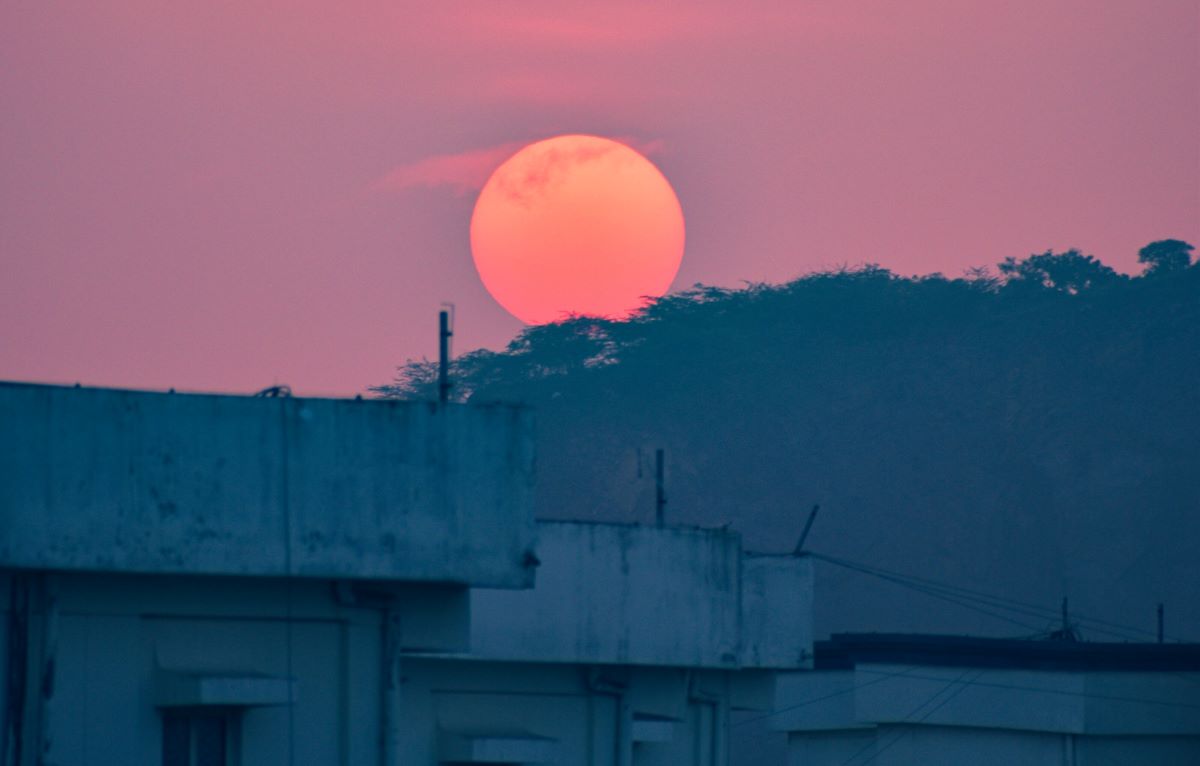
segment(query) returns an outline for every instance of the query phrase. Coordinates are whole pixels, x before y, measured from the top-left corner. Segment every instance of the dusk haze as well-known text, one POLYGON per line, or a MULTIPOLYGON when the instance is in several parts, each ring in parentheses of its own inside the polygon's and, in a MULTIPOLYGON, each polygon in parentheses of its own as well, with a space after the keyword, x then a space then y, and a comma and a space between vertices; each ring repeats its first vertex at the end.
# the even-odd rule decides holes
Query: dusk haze
POLYGON ((1200 0, 399 1, 44 0, 3 4, 0 31, 0 766, 1198 766, 1200 743, 1200 0))
POLYGON ((471 262, 469 223, 476 195, 500 163, 530 142, 570 132, 606 136, 631 144, 658 166, 675 189, 687 218, 687 254, 672 287, 784 281, 817 269, 872 262, 903 274, 960 273, 1016 255, 1076 247, 1125 272, 1135 272, 1137 248, 1159 237, 1199 240, 1200 11, 1193 0, 824 2, 690 3, 676 9, 641 3, 464 3, 451 6, 399 3, 152 3, 115 0, 70 7, 54 3, 9 4, 0 14, 0 97, 5 105, 0 186, 0 375, 12 379, 241 392, 285 382, 300 392, 352 394, 388 378, 399 359, 437 354, 430 317, 444 301, 456 304, 456 348, 502 347, 522 325, 490 297, 471 262))

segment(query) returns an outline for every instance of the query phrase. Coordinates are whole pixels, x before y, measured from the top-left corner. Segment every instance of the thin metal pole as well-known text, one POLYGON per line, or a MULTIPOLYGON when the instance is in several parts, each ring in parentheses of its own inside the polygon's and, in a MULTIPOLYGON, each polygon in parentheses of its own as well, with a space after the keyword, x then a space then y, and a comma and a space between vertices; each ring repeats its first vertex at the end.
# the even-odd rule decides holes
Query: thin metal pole
POLYGON ((447 403, 451 384, 449 380, 449 340, 452 334, 449 325, 449 313, 443 309, 439 314, 439 368, 438 399, 440 403, 447 403))
POLYGON ((664 450, 660 448, 656 449, 655 458, 656 496, 656 516, 655 514, 656 525, 660 527, 664 525, 665 519, 665 511, 666 499, 664 485, 664 450))

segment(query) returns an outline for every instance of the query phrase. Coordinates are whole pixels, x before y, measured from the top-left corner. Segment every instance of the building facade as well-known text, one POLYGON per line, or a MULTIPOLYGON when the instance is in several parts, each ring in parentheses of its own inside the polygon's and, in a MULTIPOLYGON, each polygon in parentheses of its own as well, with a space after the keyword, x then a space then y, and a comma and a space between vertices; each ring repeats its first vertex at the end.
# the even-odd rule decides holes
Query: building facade
POLYGON ((405 655, 405 746, 415 763, 544 763, 565 766, 725 766, 728 762, 731 711, 770 709, 775 671, 812 665, 811 562, 805 557, 746 555, 737 534, 718 530, 572 522, 541 522, 538 526, 539 577, 533 590, 472 589, 471 594, 471 646, 462 654, 405 655))
POLYGON ((520 408, 403 402, 190 395, 0 384, 0 651, 5 689, 0 699, 0 766, 131 764, 150 766, 549 764, 564 766, 725 766, 729 757, 729 721, 732 710, 770 711, 776 673, 812 666, 812 567, 806 557, 749 555, 737 534, 722 530, 532 521, 534 462, 530 416, 520 408))
POLYGON ((0 648, 7 690, 0 700, 3 764, 162 764, 168 766, 401 763, 399 671, 402 650, 460 650, 469 644, 469 587, 528 588, 534 583, 533 456, 529 415, 517 408, 391 402, 203 396, 0 384, 0 648))
POLYGON ((779 676, 772 727, 789 735, 789 763, 795 766, 932 766, 956 764, 1052 766, 1126 766, 1133 763, 1178 766, 1200 763, 1200 646, 1193 644, 1113 644, 1042 640, 1018 640, 906 634, 835 634, 830 641, 816 643, 815 670, 779 676))

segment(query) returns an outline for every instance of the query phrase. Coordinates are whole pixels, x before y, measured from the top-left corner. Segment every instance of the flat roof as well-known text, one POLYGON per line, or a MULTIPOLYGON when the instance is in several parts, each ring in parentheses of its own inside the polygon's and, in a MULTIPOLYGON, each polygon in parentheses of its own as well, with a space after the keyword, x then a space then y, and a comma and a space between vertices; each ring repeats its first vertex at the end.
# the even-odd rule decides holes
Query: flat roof
POLYGON ((1157 671, 1200 671, 1200 643, 1129 643, 1036 639, 1012 639, 954 635, 891 633, 835 633, 828 640, 814 642, 814 669, 850 669, 859 664, 878 663, 935 666, 1052 670, 1157 671))

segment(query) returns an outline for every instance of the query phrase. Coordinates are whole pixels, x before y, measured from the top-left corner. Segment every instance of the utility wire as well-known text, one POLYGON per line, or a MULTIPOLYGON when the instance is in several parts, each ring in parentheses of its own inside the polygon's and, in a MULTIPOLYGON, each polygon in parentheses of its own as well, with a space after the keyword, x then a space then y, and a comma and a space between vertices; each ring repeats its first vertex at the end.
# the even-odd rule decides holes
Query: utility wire
MULTIPOLYGON (((967 684, 983 687, 1034 692, 1063 696, 1152 705, 1173 708, 1200 709, 1200 704, 1136 697, 1090 693, 1004 683, 973 680, 967 684)), ((914 679, 940 681, 943 677, 928 675, 921 675, 907 672, 906 677, 914 679)))
MULTIPOLYGON (((972 669, 967 669, 939 689, 902 719, 899 723, 921 723, 956 696, 964 689, 965 685, 961 686, 915 721, 910 720, 920 711, 946 692, 953 686, 961 682, 964 677, 970 673, 972 669)), ((874 760, 905 736, 908 732, 902 729, 897 731, 891 740, 882 747, 878 749, 859 766, 864 766, 874 760)), ((877 741, 873 739, 864 745, 847 759, 842 762, 841 766, 848 766, 869 750, 877 746, 877 741)))
MULTIPOLYGON (((907 575, 835 557, 816 554, 819 558, 836 564, 850 565, 922 583, 930 586, 979 598, 986 603, 991 603, 1000 608, 1008 608, 1014 611, 1019 609, 1028 610, 1024 613, 1049 619, 1057 619, 1059 613, 1056 609, 987 593, 972 589, 940 582, 913 575, 907 575)), ((1121 633, 1092 627, 1098 632, 1119 636, 1126 634, 1152 636, 1157 635, 1155 631, 1108 621, 1077 613, 1072 615, 1079 622, 1119 629, 1121 633)))
MULTIPOLYGON (((989 595, 976 591, 911 575, 907 575, 840 558, 813 553, 814 557, 842 567, 880 578, 931 595, 953 595, 998 609, 1005 610, 1043 620, 1058 618, 1057 610, 1016 601, 1002 597, 989 595)), ((1099 632, 1126 638, 1129 636, 1100 629, 1095 629, 1099 632)))
MULTIPOLYGON (((1037 605, 921 577, 897 572, 841 558, 813 552, 808 552, 813 558, 889 581, 946 600, 951 596, 985 605, 993 609, 999 609, 1045 620, 1056 620, 1059 612, 1054 608, 1037 605)), ((1076 613, 1071 616, 1080 623, 1090 623, 1089 630, 1126 639, 1155 635, 1155 631, 1120 624, 1076 613)), ((1025 624, 1009 619, 1016 624, 1025 624)))
MULTIPOLYGON (((847 563, 831 562, 862 573, 867 574, 942 600, 946 601, 1020 627, 1035 634, 1043 632, 1042 628, 977 605, 980 601, 976 598, 974 604, 970 597, 963 597, 928 586, 913 583, 900 576, 895 576, 874 571, 847 563)), ((1031 615, 1040 618, 1044 615, 1031 615)), ((821 560, 828 560, 821 556, 821 560)))
MULTIPOLYGON (((740 726, 771 718, 804 707, 857 691, 893 678, 901 677, 920 680, 943 681, 943 677, 915 673, 920 666, 909 666, 901 670, 892 672, 883 672, 872 670, 860 671, 877 677, 841 690, 810 699, 761 715, 739 721, 733 726, 740 726)), ((1196 704, 1144 698, 1090 693, 977 680, 989 669, 980 669, 975 678, 965 684, 982 687, 1034 692, 1064 696, 1173 707, 1200 709, 1200 704, 1196 704)), ((1181 674, 1175 674, 1187 681, 1196 681, 1181 674)), ((814 671, 795 671, 799 673, 809 673, 814 671)), ((962 676, 954 680, 956 684, 962 676)))
MULTIPOLYGON (((758 722, 869 687, 887 680, 900 677, 920 680, 943 681, 943 677, 915 673, 920 666, 909 666, 901 670, 892 672, 866 670, 860 671, 877 677, 825 695, 808 699, 768 713, 739 721, 732 726, 737 727, 758 722)), ((1072 697, 1190 709, 1200 709, 1198 704, 1134 697, 1088 693, 979 680, 988 669, 980 669, 974 678, 964 683, 962 688, 971 685, 982 687, 1041 693, 1072 697)), ((1182 673, 1173 674, 1184 680, 1196 683, 1200 682, 1182 673)), ((959 683, 969 669, 950 683, 959 683)), ((813 671, 796 671, 802 673, 813 671)))
MULTIPOLYGON (((861 683, 824 695, 806 700, 765 714, 742 720, 732 725, 736 727, 764 720, 813 704, 854 692, 858 690, 898 676, 904 676, 909 672, 916 670, 919 666, 911 666, 905 670, 888 673, 881 673, 877 678, 861 683)), ((802 673, 811 671, 797 671, 802 673)))
MULTIPOLYGON (((984 669, 976 670, 973 678, 962 680, 973 670, 967 669, 943 686, 899 723, 922 723, 970 686, 1037 692, 1065 696, 1162 706, 1172 708, 1200 709, 1200 705, 1142 698, 1068 691, 982 681, 978 680, 988 671, 984 669), (912 717, 956 684, 960 687, 913 722, 912 717)), ((857 766, 866 766, 892 747, 909 732, 898 731, 894 737, 857 766)), ((944 677, 915 674, 910 671, 882 674, 878 680, 883 680, 901 675, 909 678, 936 681, 943 681, 944 677)), ((869 749, 876 746, 878 742, 872 740, 857 751, 840 765, 847 766, 854 762, 869 749)), ((869 681, 854 688, 869 686, 869 681)))
MULTIPOLYGON (((941 688, 931 697, 911 712, 902 723, 906 723, 910 717, 956 684, 960 684, 958 689, 914 723, 921 723, 963 691, 969 686, 1039 693, 1080 698, 1151 705, 1173 708, 1200 709, 1200 704, 1115 695, 1098 694, 979 680, 989 669, 977 669, 974 677, 966 681, 961 680, 973 670, 969 668, 941 688)), ((732 726, 737 727, 755 723, 856 691, 898 677, 920 680, 943 681, 944 677, 915 673, 919 666, 910 666, 896 672, 862 671, 876 677, 841 690, 810 699, 761 715, 739 721, 732 726)), ((859 766, 865 766, 902 738, 904 733, 900 731, 899 735, 859 766)), ((877 743, 871 742, 844 762, 841 766, 847 766, 877 743)), ((1188 681, 1196 680, 1182 674, 1173 674, 1188 681)), ((802 673, 811 671, 797 671, 802 673)))
MULTIPOLYGON (((938 710, 962 693, 971 682, 966 681, 921 717, 916 723, 922 723, 930 717, 938 710)), ((875 760, 887 750, 899 742, 908 733, 900 729, 891 741, 878 750, 859 766, 865 766, 875 760)), ((956 678, 951 684, 958 683, 965 673, 956 678)), ((977 678, 984 671, 979 671, 975 677, 977 678)))

